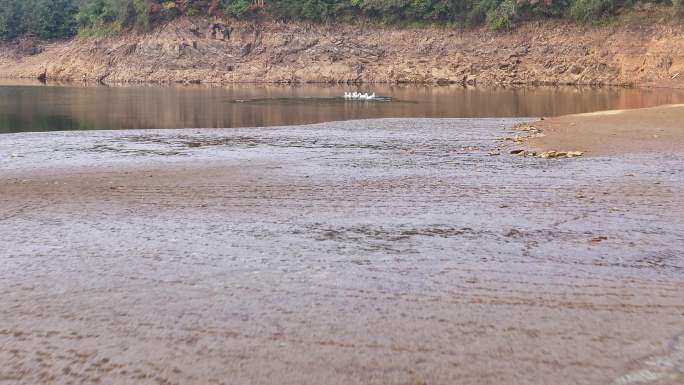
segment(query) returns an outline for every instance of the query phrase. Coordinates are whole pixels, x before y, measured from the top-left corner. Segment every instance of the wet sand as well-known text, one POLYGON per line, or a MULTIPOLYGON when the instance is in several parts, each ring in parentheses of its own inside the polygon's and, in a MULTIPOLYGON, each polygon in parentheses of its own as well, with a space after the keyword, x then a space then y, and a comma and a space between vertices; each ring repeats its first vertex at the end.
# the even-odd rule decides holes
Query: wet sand
POLYGON ((647 108, 624 110, 611 110, 592 113, 569 115, 547 119, 532 124, 543 131, 544 135, 531 140, 530 145, 534 148, 543 151, 555 150, 560 151, 583 151, 588 155, 607 154, 619 154, 641 152, 671 153, 684 151, 684 105, 680 104, 647 108))
POLYGON ((389 384, 544 385, 548 384, 677 385, 684 381, 684 155, 648 153, 599 155, 574 159, 537 159, 507 155, 491 156, 517 119, 389 119, 256 129, 132 131, 0 135, 0 384, 389 384))

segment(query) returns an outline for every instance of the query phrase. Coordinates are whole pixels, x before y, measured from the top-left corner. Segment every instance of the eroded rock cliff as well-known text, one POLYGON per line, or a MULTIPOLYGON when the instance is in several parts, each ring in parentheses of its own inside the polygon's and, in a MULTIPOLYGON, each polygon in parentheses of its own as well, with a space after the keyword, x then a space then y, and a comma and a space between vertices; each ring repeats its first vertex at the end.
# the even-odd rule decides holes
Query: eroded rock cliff
POLYGON ((590 28, 559 21, 549 21, 524 25, 512 32, 497 33, 486 30, 467 31, 433 28, 406 29, 337 24, 329 25, 267 21, 252 22, 224 19, 183 18, 162 26, 149 33, 38 44, 8 43, 0 48, 0 76, 57 80, 117 82, 195 82, 218 83, 241 82, 330 82, 459 83, 478 85, 543 84, 592 84, 684 87, 684 27, 663 25, 590 28))

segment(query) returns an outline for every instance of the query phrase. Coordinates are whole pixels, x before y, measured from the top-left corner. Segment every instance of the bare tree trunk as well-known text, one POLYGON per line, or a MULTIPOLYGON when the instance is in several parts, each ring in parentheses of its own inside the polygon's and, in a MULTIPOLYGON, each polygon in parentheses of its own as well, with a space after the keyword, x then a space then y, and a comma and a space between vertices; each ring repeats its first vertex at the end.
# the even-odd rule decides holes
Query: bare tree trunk
POLYGON ((210 6, 208 10, 208 15, 211 16, 218 10, 220 0, 212 0, 210 6))

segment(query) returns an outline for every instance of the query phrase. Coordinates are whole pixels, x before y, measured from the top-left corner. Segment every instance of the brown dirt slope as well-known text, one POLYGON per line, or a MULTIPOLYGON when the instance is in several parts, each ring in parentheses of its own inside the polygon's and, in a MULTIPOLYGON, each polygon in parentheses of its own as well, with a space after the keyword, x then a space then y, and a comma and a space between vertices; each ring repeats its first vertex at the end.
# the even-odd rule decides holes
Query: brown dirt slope
POLYGON ((111 82, 193 82, 219 83, 242 82, 325 82, 460 83, 476 85, 541 84, 588 84, 684 87, 684 26, 649 23, 649 27, 626 25, 607 27, 583 27, 565 22, 553 21, 526 24, 509 33, 496 33, 484 29, 464 32, 449 29, 423 28, 406 29, 345 25, 315 25, 300 23, 256 22, 184 18, 162 26, 149 33, 40 44, 36 46, 14 43, 0 47, 0 77, 37 78, 43 76, 50 80, 81 80, 111 82))

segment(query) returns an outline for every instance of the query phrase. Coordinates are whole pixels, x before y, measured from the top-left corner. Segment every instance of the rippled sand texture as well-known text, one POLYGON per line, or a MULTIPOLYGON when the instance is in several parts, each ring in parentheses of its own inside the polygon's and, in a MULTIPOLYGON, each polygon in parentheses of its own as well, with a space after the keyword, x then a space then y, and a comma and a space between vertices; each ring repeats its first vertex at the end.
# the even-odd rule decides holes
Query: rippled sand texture
POLYGON ((25 134, 0 136, 0 384, 290 384, 294 385, 407 384, 545 385, 549 384, 674 385, 684 383, 684 156, 647 154, 556 160, 489 155, 516 120, 374 120, 267 129, 252 129, 25 134))

